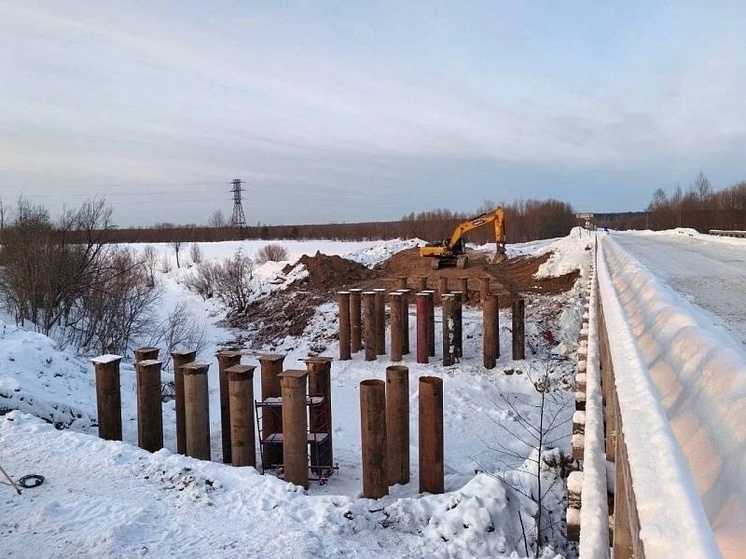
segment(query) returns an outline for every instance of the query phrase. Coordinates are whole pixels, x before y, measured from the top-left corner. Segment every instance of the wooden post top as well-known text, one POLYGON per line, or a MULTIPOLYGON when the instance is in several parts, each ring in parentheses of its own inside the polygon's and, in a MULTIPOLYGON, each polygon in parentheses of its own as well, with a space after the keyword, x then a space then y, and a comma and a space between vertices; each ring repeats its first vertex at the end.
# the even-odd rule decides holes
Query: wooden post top
POLYGON ((333 357, 323 356, 313 356, 305 359, 304 360, 305 363, 328 363, 333 361, 333 357))
POLYGON ((140 368, 149 368, 162 365, 162 362, 158 360, 154 359, 147 359, 136 363, 136 366, 140 368))
POLYGON ((351 293, 354 292, 361 293, 363 290, 360 288, 351 288, 347 290, 351 293))
POLYGON ((360 387, 384 387, 385 389, 385 381, 380 379, 367 379, 360 382, 360 387))
POLYGON ((256 369, 256 366, 250 365, 245 365, 240 364, 229 367, 225 371, 229 381, 247 381, 253 379, 254 370, 256 369))
POLYGON ((187 375, 191 375, 206 374, 209 368, 209 363, 197 362, 193 362, 185 365, 181 367, 183 374, 187 375))
POLYGON ((170 353, 172 357, 180 357, 189 358, 193 359, 196 355, 197 351, 196 349, 177 349, 179 350, 174 350, 170 353))
POLYGON ((384 292, 387 290, 384 288, 375 288, 374 287, 373 292, 384 292))
POLYGON ((443 383, 443 379, 439 377, 429 376, 421 376, 418 381, 422 384, 430 385, 437 389, 438 387, 442 387, 443 383))
POLYGON ((349 295, 350 295, 350 290, 341 290, 343 291, 338 291, 337 294, 342 296, 349 295))
POLYGON ((96 366, 108 366, 118 365, 123 357, 118 355, 110 354, 106 354, 91 359, 91 362, 96 366))
POLYGON ((386 367, 386 372, 396 373, 401 374, 408 374, 409 370, 408 366, 402 365, 391 365, 386 367))
POLYGON ((133 351, 137 360, 156 359, 159 353, 159 348, 149 346, 137 348, 133 351))
POLYGON ((237 350, 222 350, 215 353, 218 358, 222 357, 229 358, 233 358, 238 356, 242 356, 242 352, 237 350))
POLYGON ((282 388, 296 388, 305 386, 308 373, 306 370, 287 370, 277 375, 280 379, 282 388))
POLYGON ((263 354, 258 357, 259 363, 274 363, 279 361, 283 361, 286 355, 280 354, 263 354))
POLYGON ((390 293, 390 297, 400 297, 404 295, 404 292, 400 290, 397 290, 390 293))

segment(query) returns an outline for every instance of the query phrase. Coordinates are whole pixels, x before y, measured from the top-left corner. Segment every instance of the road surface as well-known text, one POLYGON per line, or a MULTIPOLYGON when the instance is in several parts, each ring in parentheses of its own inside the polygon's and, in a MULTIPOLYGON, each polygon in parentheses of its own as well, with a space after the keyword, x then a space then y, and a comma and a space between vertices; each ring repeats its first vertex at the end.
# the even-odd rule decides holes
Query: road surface
POLYGON ((746 346, 746 240, 737 240, 706 236, 693 236, 675 233, 657 234, 642 232, 618 232, 611 234, 615 240, 659 278, 709 314, 716 323, 721 323, 732 336, 746 346))

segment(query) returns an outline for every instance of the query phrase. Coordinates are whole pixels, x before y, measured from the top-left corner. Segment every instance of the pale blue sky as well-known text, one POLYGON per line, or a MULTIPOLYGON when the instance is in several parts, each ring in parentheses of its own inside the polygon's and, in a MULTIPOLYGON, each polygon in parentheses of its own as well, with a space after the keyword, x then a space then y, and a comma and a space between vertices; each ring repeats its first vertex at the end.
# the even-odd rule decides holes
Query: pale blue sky
POLYGON ((248 223, 297 223, 399 219, 405 213, 441 208, 470 212, 484 202, 553 197, 573 204, 578 211, 644 210, 656 188, 687 187, 702 169, 718 189, 746 178, 746 2, 330 2, 0 1, 0 198, 9 205, 22 194, 54 211, 105 194, 118 224, 205 223, 215 208, 231 214, 230 180, 241 177, 246 185, 244 208, 248 223))

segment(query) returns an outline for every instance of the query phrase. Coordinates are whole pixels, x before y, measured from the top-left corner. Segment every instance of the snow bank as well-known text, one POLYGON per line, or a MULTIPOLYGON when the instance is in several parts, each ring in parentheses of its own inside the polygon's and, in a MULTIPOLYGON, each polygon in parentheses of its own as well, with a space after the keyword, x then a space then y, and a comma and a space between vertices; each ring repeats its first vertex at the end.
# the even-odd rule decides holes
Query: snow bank
POLYGON ((59 351, 56 343, 46 336, 0 321, 0 409, 17 409, 27 413, 32 413, 54 424, 68 426, 75 423, 76 428, 87 430, 95 422, 96 410, 88 394, 95 390, 90 363, 59 351))
POLYGON ((718 557, 721 552, 728 557, 741 556, 746 546, 746 510, 742 483, 746 478, 743 427, 746 422, 746 363, 743 356, 724 346, 695 317, 686 301, 665 287, 608 236, 601 241, 598 266, 599 282, 616 378, 616 387, 641 528, 640 534, 648 557, 718 557))
POLYGON ((598 285, 593 274, 589 301, 588 344, 586 375, 586 404, 584 437, 585 443, 583 469, 582 501, 580 513, 580 534, 579 551, 581 559, 604 559, 609 557, 607 481, 603 405, 601 388, 600 363, 598 340, 598 322, 599 318, 597 310, 598 294, 598 285))
POLYGON ((594 238, 592 233, 580 227, 575 227, 569 235, 554 241, 547 245, 541 253, 552 252, 552 256, 540 266, 536 274, 537 278, 554 277, 581 270, 581 277, 586 277, 588 273, 588 266, 590 261, 587 251, 591 251, 594 243, 594 238))

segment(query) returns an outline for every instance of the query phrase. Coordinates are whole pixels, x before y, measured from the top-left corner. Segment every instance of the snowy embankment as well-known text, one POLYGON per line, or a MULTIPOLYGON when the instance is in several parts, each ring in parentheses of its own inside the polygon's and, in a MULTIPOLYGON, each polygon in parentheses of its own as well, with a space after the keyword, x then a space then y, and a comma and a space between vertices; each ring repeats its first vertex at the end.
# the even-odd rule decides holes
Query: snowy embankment
POLYGON ((641 528, 640 537, 644 544, 647 557, 743 557, 746 550, 746 434, 746 354, 691 303, 656 279, 652 274, 609 237, 601 237, 598 267, 600 294, 603 304, 616 380, 616 388, 641 528))
MULTIPOLYGON (((324 486, 313 482, 307 492, 249 467, 237 468, 221 463, 220 407, 216 365, 209 369, 212 462, 175 455, 174 402, 163 404, 165 449, 152 454, 137 448, 137 416, 133 365, 126 356, 122 363, 123 442, 103 441, 96 436, 95 386, 90 362, 41 335, 0 320, 0 407, 19 409, 0 417, 0 464, 15 478, 34 472, 47 477, 43 485, 16 495, 9 486, 0 484, 0 550, 7 557, 84 556, 88 557, 187 556, 214 557, 440 557, 444 558, 513 557, 530 554, 538 504, 520 492, 534 492, 537 464, 531 438, 519 438, 521 423, 535 425, 537 413, 535 378, 549 371, 557 384, 556 403, 548 403, 548 413, 557 414, 556 447, 568 454, 573 397, 566 381, 575 375, 575 350, 583 309, 578 286, 564 295, 536 298, 527 305, 526 337, 534 347, 542 343, 544 329, 551 328, 557 341, 552 359, 530 352, 526 360, 513 361, 510 356, 509 313, 501 311, 501 355, 495 370, 483 369, 481 310, 464 309, 464 359, 444 369, 439 355, 428 364, 417 364, 412 353, 403 362, 410 368, 411 483, 392 487, 389 496, 375 501, 361 498, 359 381, 384 377, 388 358, 366 363, 358 352, 352 360, 332 362, 334 459, 340 467, 324 486), (424 375, 444 378, 445 493, 437 496, 418 492, 418 377, 424 375), (55 422, 66 429, 58 430, 43 420, 55 422), (506 409, 508 398, 515 410, 506 409)), ((178 301, 187 302, 205 324, 209 340, 199 359, 213 362, 215 352, 233 333, 218 325, 224 315, 212 300, 204 301, 184 288, 185 259, 181 268, 157 273, 165 293, 162 314, 178 301)), ((344 255, 370 266, 400 250, 416 245, 416 240, 352 245, 325 241, 300 245, 285 243, 294 258, 301 252, 344 255)), ((589 264, 588 240, 577 235, 516 249, 524 252, 555 250, 541 272, 552 276, 565 268, 564 258, 578 263, 585 279, 589 264)), ((277 349, 285 354, 285 368, 298 368, 319 331, 336 329, 336 304, 324 304, 300 338, 287 338, 277 349)), ((564 488, 558 465, 545 464, 540 472, 546 493, 543 504, 546 536, 561 541, 564 488)), ((277 284, 278 263, 269 263, 255 269, 256 296, 287 287, 291 277, 277 284)), ((261 243, 204 243, 205 259, 229 257, 238 247, 252 255, 261 243)), ((160 255, 173 258, 173 248, 157 246, 160 255)), ((325 354, 338 356, 338 345, 332 341, 325 354)), ((255 375, 254 394, 260 394, 260 374, 255 375)), ((541 555, 553 558, 557 552, 545 547, 541 555)), ((415 339, 415 321, 410 319, 410 339, 415 339)), ((266 346, 248 349, 267 353, 266 346)), ((245 364, 257 364, 247 354, 245 364)))

